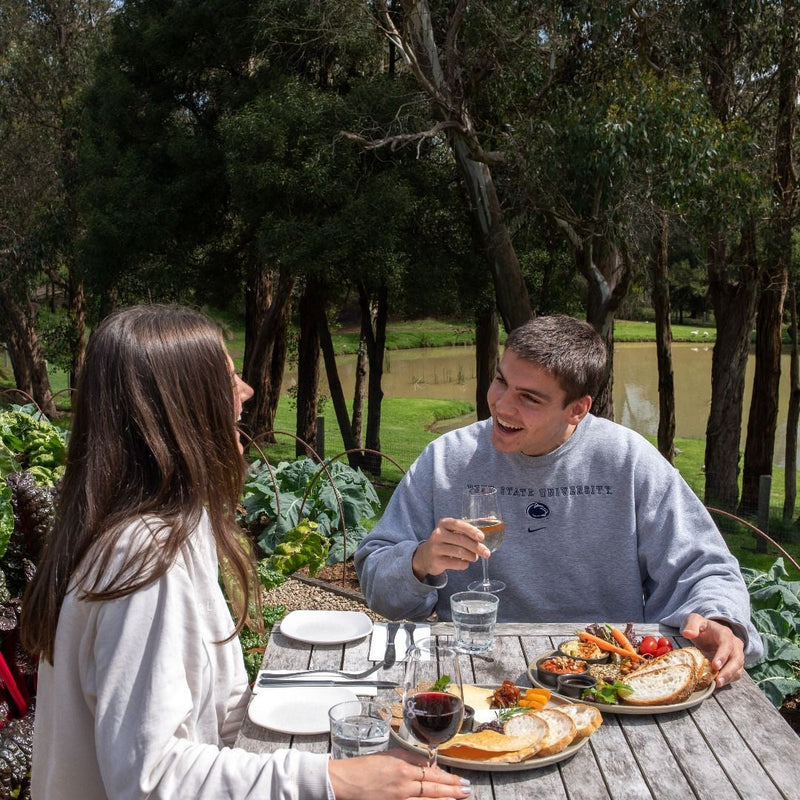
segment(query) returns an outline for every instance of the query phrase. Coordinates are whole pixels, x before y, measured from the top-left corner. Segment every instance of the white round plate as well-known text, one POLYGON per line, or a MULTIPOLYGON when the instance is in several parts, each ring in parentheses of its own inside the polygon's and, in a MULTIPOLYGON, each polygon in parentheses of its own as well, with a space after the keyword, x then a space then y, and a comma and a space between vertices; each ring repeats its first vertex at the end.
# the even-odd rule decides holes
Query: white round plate
POLYGON ((305 643, 318 644, 334 644, 350 642, 367 636, 372 630, 373 624, 370 618, 363 612, 326 610, 297 610, 289 613, 280 623, 280 632, 288 637, 305 643))
POLYGON ((695 692, 684 701, 680 703, 648 706, 638 706, 621 703, 613 704, 599 703, 588 700, 569 698, 556 692, 553 688, 547 686, 538 680, 535 664, 537 659, 534 660, 528 669, 528 676, 533 685, 550 690, 554 697, 561 697, 572 702, 578 702, 595 708, 604 713, 624 715, 658 715, 676 712, 691 708, 700 704, 712 694, 715 688, 714 683, 707 687, 695 692))
POLYGON ((329 732, 328 710, 334 705, 341 702, 359 700, 351 690, 340 687, 310 687, 294 686, 263 688, 253 697, 248 708, 248 717, 255 724, 275 731, 291 734, 320 734, 329 732))

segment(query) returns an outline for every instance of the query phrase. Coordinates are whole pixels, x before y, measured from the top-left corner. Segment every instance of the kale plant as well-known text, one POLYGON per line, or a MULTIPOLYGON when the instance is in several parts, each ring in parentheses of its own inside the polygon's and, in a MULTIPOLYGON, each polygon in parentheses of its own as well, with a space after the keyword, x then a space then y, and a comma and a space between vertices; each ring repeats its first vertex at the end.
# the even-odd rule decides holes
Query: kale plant
POLYGON ((327 545, 327 564, 342 562, 353 554, 357 545, 367 533, 362 521, 374 517, 381 503, 371 483, 362 472, 340 462, 328 463, 328 476, 318 463, 306 457, 291 462, 282 462, 272 469, 258 462, 251 466, 243 494, 244 520, 246 526, 266 554, 272 555, 285 541, 295 555, 294 564, 305 556, 312 562, 319 558, 320 544, 327 545), (300 525, 304 520, 314 525, 300 525))
POLYGON ((763 641, 765 650, 763 658, 746 670, 776 707, 780 707, 786 697, 793 696, 800 692, 800 581, 789 581, 783 558, 778 558, 767 573, 745 567, 741 570, 749 591, 751 603, 751 618, 763 641))

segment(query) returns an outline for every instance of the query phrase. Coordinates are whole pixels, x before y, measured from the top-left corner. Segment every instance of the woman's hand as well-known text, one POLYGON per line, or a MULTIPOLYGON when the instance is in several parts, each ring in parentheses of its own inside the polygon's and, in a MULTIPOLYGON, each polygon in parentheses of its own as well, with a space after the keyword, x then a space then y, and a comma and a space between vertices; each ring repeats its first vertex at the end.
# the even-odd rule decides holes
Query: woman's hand
POLYGON ((377 796, 384 800, 410 800, 421 797, 460 800, 469 796, 471 792, 469 781, 458 776, 420 762, 420 756, 404 750, 397 749, 382 753, 348 759, 331 759, 328 766, 328 772, 336 800, 374 800, 377 796))
POLYGON ((465 520, 453 518, 442 518, 428 539, 418 546, 412 558, 412 569, 416 577, 422 581, 429 575, 439 575, 449 569, 464 570, 480 557, 489 557, 490 551, 482 544, 484 536, 480 530, 465 520))

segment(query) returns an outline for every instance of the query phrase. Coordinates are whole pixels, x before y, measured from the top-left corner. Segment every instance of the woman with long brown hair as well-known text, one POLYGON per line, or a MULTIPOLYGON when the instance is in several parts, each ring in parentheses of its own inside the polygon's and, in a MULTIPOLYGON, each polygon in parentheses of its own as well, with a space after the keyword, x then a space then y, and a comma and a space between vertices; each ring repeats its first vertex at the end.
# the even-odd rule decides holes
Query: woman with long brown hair
MULTIPOLYGON (((391 800, 419 796, 421 769, 409 754, 400 753, 329 762, 326 755, 284 750, 265 756, 231 748, 250 696, 237 634, 252 612, 261 619, 255 563, 234 516, 246 468, 235 424, 252 390, 237 377, 218 328, 201 314, 184 307, 141 306, 115 313, 100 324, 91 337, 78 390, 56 525, 23 604, 22 627, 24 646, 40 656, 31 792, 37 800, 90 800, 134 798, 297 798, 350 800, 379 796, 391 800), (235 623, 218 582, 221 576, 235 614, 235 623)), ((470 788, 442 770, 424 770, 426 796, 464 798, 470 788)))

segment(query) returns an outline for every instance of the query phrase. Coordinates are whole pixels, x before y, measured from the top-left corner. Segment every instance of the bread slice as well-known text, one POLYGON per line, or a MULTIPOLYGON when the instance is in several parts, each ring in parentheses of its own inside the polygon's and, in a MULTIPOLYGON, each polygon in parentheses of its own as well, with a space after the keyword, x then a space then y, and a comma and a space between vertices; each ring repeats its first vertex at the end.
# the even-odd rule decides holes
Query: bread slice
POLYGON ((696 664, 696 685, 695 690, 705 689, 714 681, 716 674, 709 660, 697 647, 691 646, 680 649, 694 657, 696 664))
POLYGON ((532 716, 538 717, 547 723, 548 731, 541 743, 536 755, 544 757, 556 754, 567 747, 575 738, 577 734, 577 727, 572 718, 558 709, 552 708, 547 708, 540 711, 534 712, 532 716))
POLYGON ((621 698, 623 703, 630 705, 645 706, 674 704, 682 702, 693 693, 696 681, 694 664, 685 663, 671 663, 660 668, 633 672, 624 677, 624 682, 633 690, 631 694, 621 698))
POLYGON ((665 668, 674 664, 688 664, 696 673, 697 667, 697 661, 693 654, 689 653, 687 648, 679 648, 671 651, 663 655, 646 661, 626 677, 625 683, 630 675, 639 675, 665 668))
POLYGON ((537 716, 534 712, 527 712, 512 717, 503 724, 503 734, 510 736, 526 736, 540 734, 542 739, 548 734, 548 726, 547 721, 537 716))
POLYGON ((575 740, 579 740, 590 735, 599 728, 602 723, 602 715, 599 710, 594 707, 579 703, 570 703, 558 707, 559 711, 571 717, 576 726, 577 731, 575 740))

